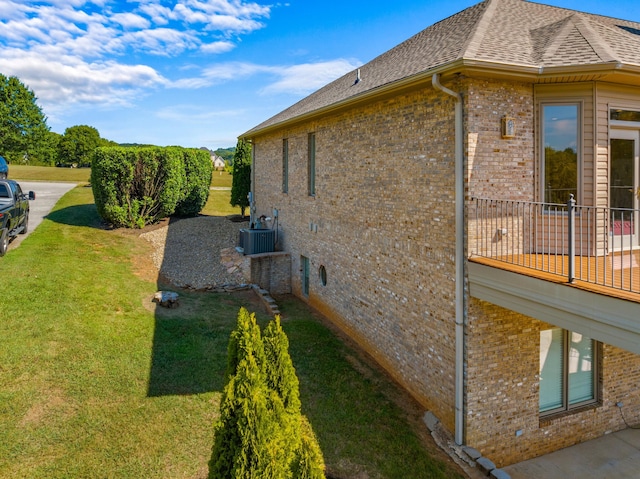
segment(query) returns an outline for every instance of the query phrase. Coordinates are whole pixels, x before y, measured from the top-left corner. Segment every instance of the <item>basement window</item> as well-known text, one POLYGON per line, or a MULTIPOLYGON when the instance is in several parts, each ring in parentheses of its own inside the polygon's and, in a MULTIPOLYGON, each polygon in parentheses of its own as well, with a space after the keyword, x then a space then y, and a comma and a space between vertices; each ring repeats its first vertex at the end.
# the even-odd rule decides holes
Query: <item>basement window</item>
POLYGON ((540 415, 545 416, 575 409, 597 402, 598 398, 597 390, 598 378, 598 351, 599 343, 582 334, 558 328, 540 331, 540 376, 539 405, 540 415))

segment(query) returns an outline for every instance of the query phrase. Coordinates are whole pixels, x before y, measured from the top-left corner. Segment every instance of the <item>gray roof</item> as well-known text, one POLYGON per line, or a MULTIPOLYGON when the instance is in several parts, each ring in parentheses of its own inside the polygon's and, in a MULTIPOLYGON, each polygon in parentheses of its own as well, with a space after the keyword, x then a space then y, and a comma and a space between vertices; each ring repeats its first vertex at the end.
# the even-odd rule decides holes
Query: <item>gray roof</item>
POLYGON ((508 68, 540 72, 546 69, 566 69, 589 66, 614 65, 618 68, 631 67, 637 71, 640 66, 640 23, 591 14, 519 0, 485 0, 431 26, 361 67, 360 74, 362 80, 356 83, 356 71, 351 72, 336 80, 242 135, 251 136, 265 129, 366 96, 386 87, 425 73, 445 71, 449 68, 461 68, 462 63, 480 65, 498 69, 508 68))

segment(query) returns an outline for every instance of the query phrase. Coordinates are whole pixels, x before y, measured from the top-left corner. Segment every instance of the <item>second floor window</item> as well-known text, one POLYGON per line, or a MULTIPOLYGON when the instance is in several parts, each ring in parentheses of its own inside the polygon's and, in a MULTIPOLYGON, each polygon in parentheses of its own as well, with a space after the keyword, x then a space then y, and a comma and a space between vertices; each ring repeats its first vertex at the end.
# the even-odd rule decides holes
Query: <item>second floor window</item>
POLYGON ((315 162, 316 149, 315 140, 315 133, 309 133, 308 138, 308 192, 309 196, 314 196, 316 192, 316 186, 315 182, 316 178, 316 174, 315 169, 316 169, 315 162))
POLYGON ((579 104, 547 104, 542 106, 542 143, 543 149, 542 153, 543 185, 543 201, 549 203, 566 204, 572 193, 578 202, 579 158, 580 151, 579 146, 579 104))

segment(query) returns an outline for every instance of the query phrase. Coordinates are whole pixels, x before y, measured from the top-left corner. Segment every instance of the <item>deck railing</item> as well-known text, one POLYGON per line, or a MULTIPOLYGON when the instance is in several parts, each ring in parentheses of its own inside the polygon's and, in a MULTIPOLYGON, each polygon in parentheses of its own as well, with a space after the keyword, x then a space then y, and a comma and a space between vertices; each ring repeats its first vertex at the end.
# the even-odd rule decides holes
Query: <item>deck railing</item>
POLYGON ((572 196, 566 205, 524 201, 472 198, 468 208, 469 258, 480 257, 561 276, 571 283, 577 280, 632 292, 640 292, 640 264, 637 231, 640 210, 584 206, 576 205, 572 196))

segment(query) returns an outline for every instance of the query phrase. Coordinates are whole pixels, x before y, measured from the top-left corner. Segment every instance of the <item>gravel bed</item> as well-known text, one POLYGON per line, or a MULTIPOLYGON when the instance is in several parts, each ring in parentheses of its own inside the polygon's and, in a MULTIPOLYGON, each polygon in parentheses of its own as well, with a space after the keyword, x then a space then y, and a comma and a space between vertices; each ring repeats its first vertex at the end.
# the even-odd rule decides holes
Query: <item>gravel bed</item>
POLYGON ((144 233, 140 236, 153 244, 155 248, 152 259, 161 276, 177 287, 203 290, 243 284, 243 278, 239 271, 230 271, 221 258, 221 254, 237 245, 240 228, 248 227, 248 222, 233 222, 224 217, 200 216, 199 217, 174 220, 167 226, 144 233))

